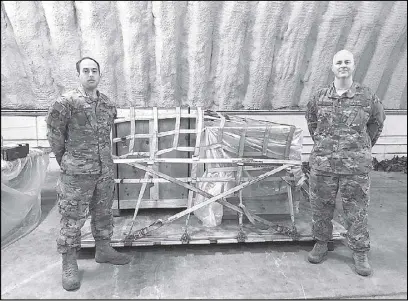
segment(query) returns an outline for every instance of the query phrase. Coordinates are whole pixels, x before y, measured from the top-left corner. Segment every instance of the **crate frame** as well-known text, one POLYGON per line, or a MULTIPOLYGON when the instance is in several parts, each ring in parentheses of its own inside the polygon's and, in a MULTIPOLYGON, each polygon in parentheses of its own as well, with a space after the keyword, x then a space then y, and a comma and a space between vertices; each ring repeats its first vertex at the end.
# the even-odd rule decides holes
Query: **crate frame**
MULTIPOLYGON (((120 217, 122 208, 119 190, 121 184, 142 184, 137 199, 128 201, 125 209, 134 208, 133 218, 122 226, 121 232, 124 236, 117 246, 149 245, 146 240, 150 233, 185 216, 184 230, 178 241, 173 238, 170 244, 202 242, 205 240, 192 238, 188 230, 190 215, 196 210, 217 201, 226 207, 235 211, 238 216, 238 227, 233 239, 229 237, 226 242, 241 242, 270 241, 271 232, 263 234, 263 238, 251 238, 244 230, 244 216, 254 225, 263 224, 280 236, 280 240, 310 240, 310 236, 304 237, 297 232, 295 217, 295 208, 293 196, 296 184, 293 176, 286 171, 291 168, 302 164, 300 160, 289 160, 288 155, 295 127, 291 125, 287 125, 289 129, 284 159, 248 158, 244 156, 244 148, 247 131, 256 128, 265 128, 263 148, 261 152, 245 154, 253 156, 266 155, 269 128, 260 126, 254 127, 246 126, 238 128, 241 132, 236 158, 202 158, 207 147, 202 147, 201 143, 205 133, 204 123, 206 119, 220 120, 219 126, 211 127, 218 129, 218 143, 222 144, 223 131, 232 127, 225 127, 226 117, 222 114, 212 112, 208 114, 200 108, 184 108, 158 109, 158 107, 138 109, 130 107, 128 113, 114 120, 112 131, 112 136, 115 170, 115 198, 113 208, 116 217, 120 217), (284 181, 287 186, 287 200, 289 204, 291 227, 286 227, 266 220, 246 210, 243 200, 242 191, 245 187, 266 179, 270 181, 284 181), (186 208, 186 209, 165 219, 157 219, 146 226, 132 232, 140 208, 186 208), (159 198, 159 184, 169 182, 174 183, 188 190, 188 198, 182 200, 186 202, 186 206, 182 204, 177 199, 168 201, 159 198), (235 182, 234 188, 214 196, 200 190, 196 185, 201 182, 235 182), (229 164, 234 166, 213 168, 212 171, 227 171, 236 173, 235 178, 213 178, 197 177, 198 172, 203 172, 207 164, 229 164), (188 164, 188 177, 175 177, 158 171, 158 163, 175 164, 188 164), (143 178, 132 179, 119 177, 119 164, 125 164, 144 172, 143 178), (180 134, 196 134, 195 145, 186 147, 178 145, 180 134), (189 159, 173 158, 162 158, 158 156, 175 150, 194 154, 189 159), (135 152, 135 140, 140 139, 149 139, 149 152, 135 152), (159 122, 164 119, 175 119, 174 130, 159 132, 159 122), (137 134, 135 122, 142 120, 149 122, 149 134, 137 134), (158 138, 173 135, 173 142, 170 148, 159 149, 158 138), (130 134, 119 138, 117 125, 130 121, 130 134), (242 176, 243 171, 268 169, 268 171, 251 179, 242 176), (239 206, 231 204, 225 198, 233 193, 239 195, 239 206), (142 199, 148 184, 153 185, 150 196, 155 202, 142 199), (125 142, 126 147, 129 140, 128 153, 124 155, 119 155, 118 144, 125 142), (203 195, 207 200, 202 203, 193 205, 194 193, 203 195), (188 129, 181 129, 181 120, 188 118, 188 129), (191 128, 191 119, 195 119, 194 129, 191 128)), ((93 244, 87 239, 81 243, 89 246, 93 244)), ((155 242, 160 244, 168 240, 163 237, 163 241, 155 242)), ((333 237, 341 238, 338 232, 333 237)), ((340 225, 335 225, 336 230, 340 225)), ((188 143, 192 142, 189 137, 188 143)), ((213 145, 209 147, 218 147, 213 145)))

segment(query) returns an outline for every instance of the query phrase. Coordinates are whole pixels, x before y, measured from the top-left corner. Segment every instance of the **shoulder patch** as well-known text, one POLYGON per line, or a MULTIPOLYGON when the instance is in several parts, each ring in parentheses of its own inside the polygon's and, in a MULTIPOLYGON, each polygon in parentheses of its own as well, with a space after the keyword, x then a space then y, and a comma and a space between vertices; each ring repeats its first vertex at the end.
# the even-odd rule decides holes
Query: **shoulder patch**
POLYGON ((60 114, 59 111, 55 110, 53 110, 50 115, 52 115, 50 116, 54 119, 59 119, 60 114))
POLYGON ((50 109, 50 113, 51 117, 56 118, 58 118, 62 116, 66 117, 69 116, 69 102, 67 98, 63 96, 62 96, 51 105, 50 109))
POLYGON ((54 111, 63 112, 65 109, 65 107, 59 99, 58 101, 56 101, 53 105, 53 109, 54 111))

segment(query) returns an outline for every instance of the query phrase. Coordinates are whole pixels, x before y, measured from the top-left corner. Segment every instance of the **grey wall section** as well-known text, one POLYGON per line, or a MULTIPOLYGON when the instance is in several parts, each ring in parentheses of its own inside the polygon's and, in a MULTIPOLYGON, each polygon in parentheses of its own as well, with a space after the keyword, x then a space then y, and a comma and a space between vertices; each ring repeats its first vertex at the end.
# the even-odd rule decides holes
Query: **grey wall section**
POLYGON ((310 97, 316 90, 332 81, 331 62, 333 54, 344 47, 354 53, 357 65, 355 79, 371 88, 382 99, 386 109, 407 109, 407 3, 403 1, 130 1, 3 1, 1 5, 2 64, 1 73, 1 107, 12 109, 45 109, 62 93, 77 86, 75 62, 83 56, 92 56, 100 62, 102 69, 102 79, 100 87, 120 108, 135 106, 200 106, 212 110, 275 109, 293 108, 303 110, 310 97))

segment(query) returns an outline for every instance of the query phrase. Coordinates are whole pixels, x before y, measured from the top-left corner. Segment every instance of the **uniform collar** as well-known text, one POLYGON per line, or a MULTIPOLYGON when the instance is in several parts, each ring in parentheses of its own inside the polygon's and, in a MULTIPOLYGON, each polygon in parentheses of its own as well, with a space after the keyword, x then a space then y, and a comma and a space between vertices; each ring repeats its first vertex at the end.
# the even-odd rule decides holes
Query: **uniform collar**
POLYGON ((333 82, 330 87, 329 90, 328 96, 331 98, 339 98, 345 96, 348 98, 353 98, 356 93, 357 89, 359 88, 359 84, 355 82, 353 82, 350 88, 341 96, 340 96, 336 93, 336 89, 333 82))
POLYGON ((93 100, 87 95, 82 85, 79 85, 78 90, 83 97, 85 98, 86 102, 91 103, 96 102, 100 99, 101 99, 99 90, 96 90, 97 98, 98 99, 93 100))

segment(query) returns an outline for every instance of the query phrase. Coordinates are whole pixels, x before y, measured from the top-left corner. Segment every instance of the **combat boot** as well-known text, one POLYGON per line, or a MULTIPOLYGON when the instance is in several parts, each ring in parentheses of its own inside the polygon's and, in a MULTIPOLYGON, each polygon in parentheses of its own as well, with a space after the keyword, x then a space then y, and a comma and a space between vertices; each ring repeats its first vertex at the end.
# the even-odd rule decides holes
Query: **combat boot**
POLYGON ((366 276, 370 275, 372 272, 371 268, 368 262, 368 256, 367 252, 353 252, 353 257, 356 271, 359 275, 366 276))
POLYGON ((308 262, 316 264, 322 262, 328 252, 327 242, 316 241, 316 242, 313 249, 308 255, 308 262))
POLYGON ((107 240, 102 240, 100 241, 96 241, 95 261, 99 263, 110 263, 116 265, 123 265, 129 263, 132 259, 126 255, 116 251, 115 249, 110 246, 110 242, 107 240))
POLYGON ((80 287, 79 270, 78 272, 77 258, 76 249, 69 249, 67 253, 63 253, 62 256, 62 285, 65 290, 69 291, 78 289, 80 287))

